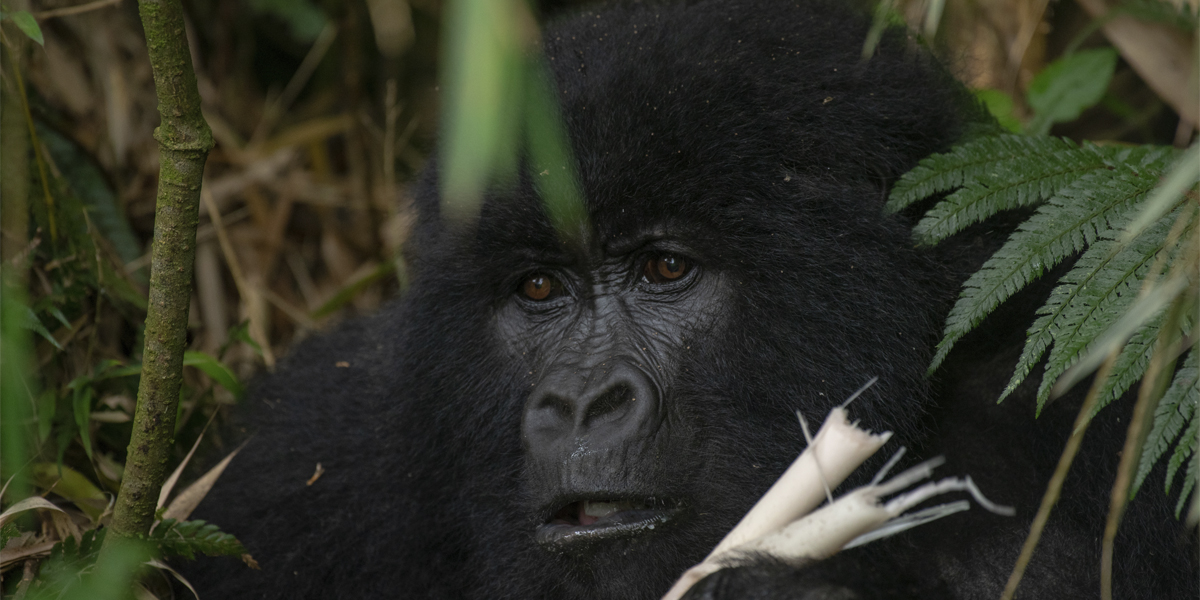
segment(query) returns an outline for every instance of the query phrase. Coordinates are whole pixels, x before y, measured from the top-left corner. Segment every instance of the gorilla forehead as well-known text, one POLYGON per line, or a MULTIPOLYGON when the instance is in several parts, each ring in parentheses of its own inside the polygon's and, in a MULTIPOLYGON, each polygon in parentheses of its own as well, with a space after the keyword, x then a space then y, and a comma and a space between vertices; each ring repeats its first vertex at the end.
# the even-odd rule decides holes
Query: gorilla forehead
POLYGON ((730 205, 778 208, 771 184, 791 174, 824 181, 868 182, 879 188, 944 140, 947 126, 930 106, 948 106, 956 88, 935 80, 941 77, 919 53, 893 53, 861 61, 861 32, 845 25, 843 10, 817 2, 737 1, 641 6, 624 11, 598 12, 564 23, 547 36, 545 47, 559 87, 563 109, 593 210, 606 213, 629 208, 633 198, 664 212, 720 210, 730 205), (714 196, 714 188, 742 191, 738 198, 714 196))
MULTIPOLYGON (((548 27, 545 44, 581 182, 599 248, 656 233, 723 246, 703 249, 740 263, 769 257, 736 256, 740 248, 763 248, 748 242, 777 232, 780 252, 803 254, 815 238, 835 239, 868 222, 886 229, 894 220, 884 219, 879 208, 890 182, 932 149, 942 147, 959 134, 958 117, 950 107, 962 104, 961 90, 919 53, 892 52, 861 61, 861 32, 845 25, 844 8, 820 1, 800 3, 783 0, 734 0, 666 5, 626 5, 622 10, 592 13, 548 27)), ((490 202, 484 212, 480 240, 485 256, 496 256, 523 246, 551 256, 559 245, 534 193, 527 184, 519 201, 490 202)), ((893 47, 904 40, 888 39, 893 47)))

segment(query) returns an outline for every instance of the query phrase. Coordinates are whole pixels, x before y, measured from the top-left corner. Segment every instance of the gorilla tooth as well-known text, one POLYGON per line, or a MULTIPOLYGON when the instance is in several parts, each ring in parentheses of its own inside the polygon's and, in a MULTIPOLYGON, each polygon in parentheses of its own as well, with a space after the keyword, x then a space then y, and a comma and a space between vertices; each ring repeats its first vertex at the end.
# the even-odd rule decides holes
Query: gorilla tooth
POLYGON ((583 506, 582 513, 588 516, 600 518, 606 517, 624 509, 632 508, 631 504, 626 502, 620 503, 599 502, 591 501, 584 501, 583 506))

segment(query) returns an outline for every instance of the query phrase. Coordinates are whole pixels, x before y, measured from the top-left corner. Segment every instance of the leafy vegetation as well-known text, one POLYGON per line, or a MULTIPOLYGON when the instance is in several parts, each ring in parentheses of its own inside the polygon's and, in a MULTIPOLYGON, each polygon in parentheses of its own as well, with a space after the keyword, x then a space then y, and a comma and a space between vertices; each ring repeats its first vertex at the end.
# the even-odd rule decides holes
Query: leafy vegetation
POLYGON ((40 567, 38 577, 25 583, 24 591, 25 597, 34 600, 58 598, 95 598, 99 595, 111 598, 123 598, 122 588, 128 588, 129 574, 135 572, 139 563, 148 562, 165 568, 164 564, 152 557, 181 557, 192 559, 199 553, 214 556, 241 556, 249 565, 257 566, 241 544, 231 535, 221 532, 216 526, 200 520, 178 522, 173 519, 166 519, 159 523, 151 535, 121 549, 119 558, 120 568, 103 570, 96 567, 108 528, 83 531, 77 536, 69 536, 53 545, 40 567), (120 585, 108 586, 115 579, 124 580, 120 585))
MULTIPOLYGON (((1015 98, 996 89, 981 89, 975 94, 1007 133, 981 135, 921 162, 894 186, 886 209, 898 212, 932 197, 939 197, 913 229, 916 243, 933 245, 1002 211, 1023 209, 1031 213, 982 267, 968 279, 949 316, 929 371, 935 371, 958 341, 977 326, 1002 303, 1060 264, 1066 265, 1045 303, 1038 309, 1010 381, 997 398, 1002 402, 1041 365, 1036 410, 1098 370, 1002 598, 1012 598, 1036 547, 1088 424, 1096 413, 1141 382, 1114 488, 1102 547, 1101 596, 1110 600, 1113 544, 1125 508, 1157 464, 1167 457, 1165 492, 1169 494, 1180 471, 1185 472, 1176 507, 1177 517, 1193 496, 1190 523, 1200 517, 1200 494, 1193 494, 1200 476, 1196 333, 1200 263, 1200 143, 1185 151, 1165 145, 1082 142, 1047 135, 1055 124, 1073 121, 1098 104, 1121 105, 1108 94, 1118 56, 1113 47, 1076 51, 1080 42, 1115 18, 1128 14, 1194 31, 1195 13, 1156 2, 1127 2, 1094 21, 1070 43, 1063 57, 1042 69, 1025 89, 1025 119, 1018 118, 1015 98)), ((1193 126, 1183 117, 1175 142, 1192 138, 1193 126)))
MULTIPOLYGON (((1195 186, 1174 198, 1170 210, 1136 233, 1126 234, 1132 222, 1142 215, 1154 190, 1172 169, 1189 171, 1197 162, 1195 150, 1187 154, 1169 147, 1078 144, 1063 138, 1004 135, 977 139, 925 160, 896 184, 887 207, 895 212, 937 193, 952 192, 929 209, 913 230, 918 243, 934 244, 1003 210, 1037 207, 994 255, 967 282, 948 318, 930 370, 935 369, 959 340, 1002 303, 1061 262, 1076 259, 1037 314, 1012 377, 998 400, 1004 400, 1046 358, 1037 395, 1039 413, 1062 375, 1100 345, 1101 337, 1145 295, 1156 289, 1178 289, 1168 302, 1179 307, 1173 319, 1164 303, 1157 312, 1145 316, 1119 350, 1111 372, 1098 389, 1097 411, 1122 395, 1146 374, 1157 339, 1192 340, 1196 300, 1197 211, 1195 186)), ((1195 417, 1195 368, 1177 370, 1170 396, 1162 402, 1137 477, 1138 486, 1154 463, 1185 430, 1173 458, 1168 488, 1180 464, 1189 456, 1200 426, 1195 417)), ((1193 459, 1180 507, 1198 475, 1193 459)), ((1194 361, 1194 350, 1184 362, 1194 361)))

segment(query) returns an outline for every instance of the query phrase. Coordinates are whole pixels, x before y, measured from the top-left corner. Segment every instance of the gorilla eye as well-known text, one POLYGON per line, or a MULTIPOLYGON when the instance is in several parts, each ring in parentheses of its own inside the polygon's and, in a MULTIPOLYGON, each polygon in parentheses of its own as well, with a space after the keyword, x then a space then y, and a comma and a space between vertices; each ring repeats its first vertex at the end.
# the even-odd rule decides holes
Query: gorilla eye
POLYGON ((525 279, 522 284, 521 291, 529 300, 540 301, 546 300, 558 294, 561 289, 561 284, 554 278, 541 273, 534 273, 525 279))
POLYGON ((648 259, 643 269, 643 276, 648 282, 659 284, 677 280, 687 273, 690 268, 688 261, 684 258, 672 255, 662 255, 648 259))

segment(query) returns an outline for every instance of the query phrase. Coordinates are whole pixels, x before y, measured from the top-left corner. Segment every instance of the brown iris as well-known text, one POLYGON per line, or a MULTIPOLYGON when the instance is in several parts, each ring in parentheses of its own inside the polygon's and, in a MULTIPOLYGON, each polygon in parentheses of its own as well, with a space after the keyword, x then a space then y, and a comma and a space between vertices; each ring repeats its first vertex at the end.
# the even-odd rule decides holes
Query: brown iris
POLYGON ((552 277, 539 273, 535 273, 526 279, 522 285, 522 291, 525 296, 531 300, 540 301, 549 298, 555 290, 556 286, 556 282, 552 277))
POLYGON ((686 274, 690 266, 685 259, 671 255, 663 255, 648 259, 644 267, 643 275, 648 282, 655 283, 664 283, 676 280, 686 274))

